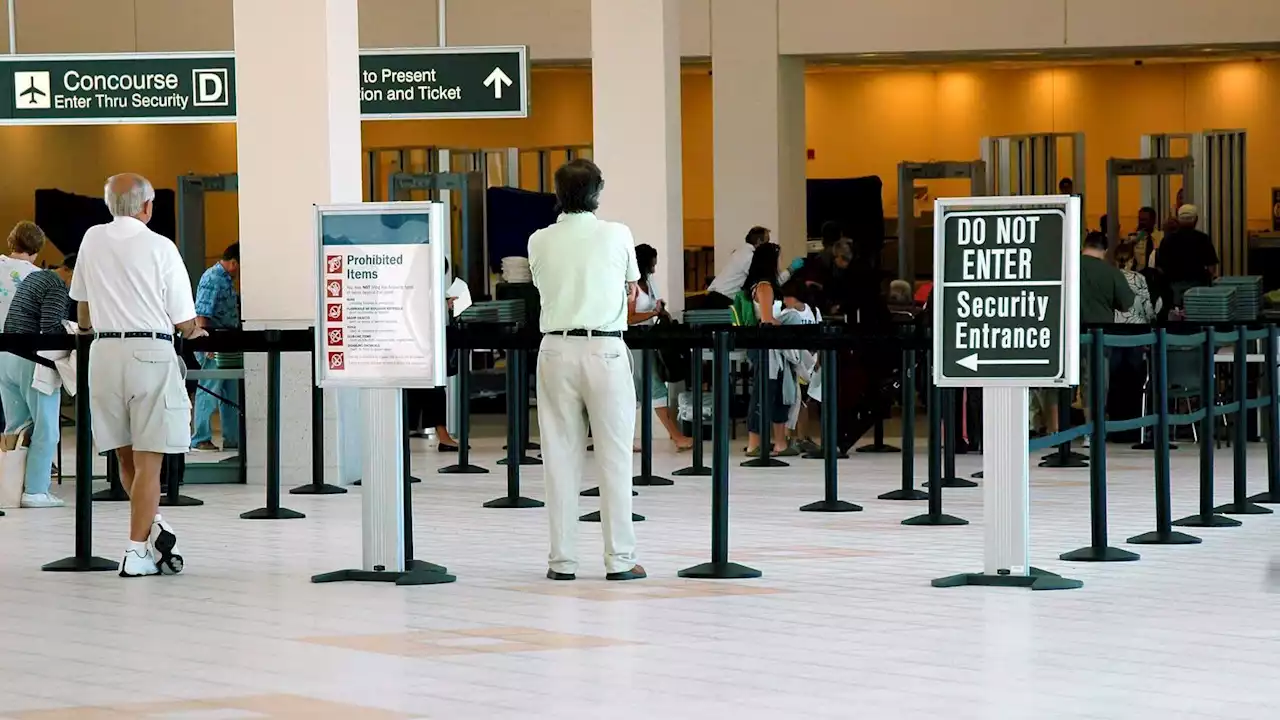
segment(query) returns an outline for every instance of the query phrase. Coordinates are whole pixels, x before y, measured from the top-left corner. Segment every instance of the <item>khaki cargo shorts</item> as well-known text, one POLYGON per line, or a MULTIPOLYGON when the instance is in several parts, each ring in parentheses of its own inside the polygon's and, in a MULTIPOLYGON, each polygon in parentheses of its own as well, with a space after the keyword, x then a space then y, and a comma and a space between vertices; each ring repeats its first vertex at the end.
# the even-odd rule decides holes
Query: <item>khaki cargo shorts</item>
POLYGON ((90 401, 94 442, 100 452, 130 446, 136 451, 166 454, 187 453, 190 448, 191 403, 185 387, 185 367, 169 342, 151 338, 99 338, 91 345, 89 369, 90 401))

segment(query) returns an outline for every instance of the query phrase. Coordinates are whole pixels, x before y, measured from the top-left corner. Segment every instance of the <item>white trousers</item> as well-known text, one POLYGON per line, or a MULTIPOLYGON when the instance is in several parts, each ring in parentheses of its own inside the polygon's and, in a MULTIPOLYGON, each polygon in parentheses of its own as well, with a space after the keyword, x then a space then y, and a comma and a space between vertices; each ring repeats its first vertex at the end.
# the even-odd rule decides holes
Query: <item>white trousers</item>
POLYGON ((550 524, 550 569, 562 573, 576 573, 578 562, 579 495, 586 454, 588 421, 601 471, 600 498, 606 572, 626 572, 636 565, 632 508, 633 444, 636 398, 629 350, 620 338, 570 337, 549 334, 543 339, 537 362, 537 405, 550 524))

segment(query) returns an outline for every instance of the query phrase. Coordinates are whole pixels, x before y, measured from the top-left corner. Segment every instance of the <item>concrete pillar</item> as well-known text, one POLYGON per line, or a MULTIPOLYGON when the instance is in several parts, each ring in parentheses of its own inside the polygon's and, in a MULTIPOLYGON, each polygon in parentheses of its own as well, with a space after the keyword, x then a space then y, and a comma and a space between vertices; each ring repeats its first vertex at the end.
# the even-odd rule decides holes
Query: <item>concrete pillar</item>
MULTIPOLYGON (((359 108, 358 27, 357 0, 233 0, 237 85, 237 139, 243 316, 246 330, 312 328, 316 315, 314 205, 361 201, 362 159, 359 108)), ((282 418, 282 483, 287 488, 310 480, 310 431, 311 355, 293 352, 283 357, 282 418)), ((249 482, 264 481, 266 395, 265 358, 257 354, 246 357, 249 482)), ((327 466, 336 466, 336 397, 326 401, 327 466)))
POLYGON ((713 75, 714 205, 716 265, 720 268, 732 252, 743 245, 745 233, 755 224, 772 228, 775 241, 782 245, 784 263, 802 254, 807 237, 805 189, 807 153, 805 127, 804 59, 778 55, 778 16, 780 0, 711 0, 711 35, 713 75))
POLYGON ((594 158, 604 173, 605 186, 600 213, 601 218, 622 222, 631 227, 637 244, 651 244, 659 253, 658 285, 673 312, 683 309, 683 235, 679 0, 591 0, 594 158))

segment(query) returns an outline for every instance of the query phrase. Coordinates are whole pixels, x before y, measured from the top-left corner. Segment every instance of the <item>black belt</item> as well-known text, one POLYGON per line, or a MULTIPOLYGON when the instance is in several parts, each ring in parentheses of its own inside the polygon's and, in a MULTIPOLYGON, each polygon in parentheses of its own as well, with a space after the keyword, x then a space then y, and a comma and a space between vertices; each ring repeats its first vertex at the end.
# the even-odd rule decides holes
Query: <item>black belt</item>
POLYGON ((166 342, 173 342, 174 338, 173 334, 169 333, 136 331, 134 332, 99 332, 95 334, 95 339, 154 339, 166 342))
POLYGON ((577 329, 563 330, 553 331, 549 334, 571 337, 594 337, 621 338, 623 334, 621 331, 608 331, 577 329))

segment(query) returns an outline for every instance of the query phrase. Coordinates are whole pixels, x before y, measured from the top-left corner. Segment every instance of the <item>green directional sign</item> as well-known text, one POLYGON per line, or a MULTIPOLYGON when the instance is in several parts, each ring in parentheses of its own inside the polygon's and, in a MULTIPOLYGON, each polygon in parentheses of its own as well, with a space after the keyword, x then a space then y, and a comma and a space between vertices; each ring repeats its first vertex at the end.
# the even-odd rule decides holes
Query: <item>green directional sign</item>
POLYGON ((1075 384, 1078 358, 1078 308, 1079 198, 1063 196, 938 200, 935 215, 935 269, 934 304, 935 381, 944 386, 1047 386, 1075 384))
MULTIPOLYGON (((173 53, 163 54, 71 55, 36 55, 0 56, 0 125, 232 122, 236 119, 236 75, 233 54, 173 53)), ((360 61, 362 118, 369 119, 445 119, 526 117, 529 105, 529 67, 525 46, 362 51, 360 61)))

